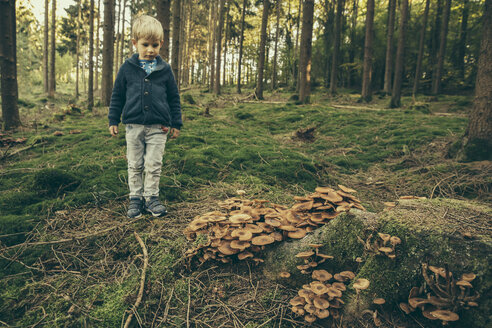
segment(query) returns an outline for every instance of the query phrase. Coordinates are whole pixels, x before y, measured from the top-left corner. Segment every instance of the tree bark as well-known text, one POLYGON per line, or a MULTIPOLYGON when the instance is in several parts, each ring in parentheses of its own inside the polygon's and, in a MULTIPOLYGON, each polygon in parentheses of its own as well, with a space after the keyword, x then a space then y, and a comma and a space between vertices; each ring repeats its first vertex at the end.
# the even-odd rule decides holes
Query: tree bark
POLYGON ((364 53, 363 73, 362 84, 362 89, 361 96, 362 100, 368 102, 372 100, 371 89, 372 61, 373 32, 374 13, 375 5, 374 0, 367 0, 366 26, 365 34, 364 53))
POLYGON ((224 23, 225 9, 225 0, 220 0, 219 13, 219 20, 217 28, 217 37, 216 52, 217 50, 216 57, 216 69, 214 89, 214 94, 219 95, 221 91, 220 89, 221 85, 221 61, 222 41, 223 27, 224 23))
POLYGON ((180 80, 179 85, 184 85, 185 76, 186 72, 184 70, 184 65, 185 61, 184 54, 186 51, 186 44, 187 46, 186 39, 187 38, 186 31, 186 26, 187 18, 188 14, 186 9, 186 5, 189 0, 181 0, 180 17, 180 28, 179 26, 180 36, 179 34, 180 45, 178 57, 179 67, 178 72, 179 70, 179 76, 180 80))
POLYGON ((279 25, 280 17, 281 0, 277 0, 276 3, 276 31, 275 35, 274 52, 273 66, 272 79, 272 90, 275 90, 277 87, 277 66, 278 50, 278 46, 280 27, 279 25))
POLYGON ((388 5, 388 19, 387 32, 386 53, 385 72, 383 92, 387 94, 391 92, 391 85, 392 80, 391 79, 393 63, 393 41, 395 18, 396 4, 396 0, 389 0, 388 5))
POLYGON ((300 74, 299 97, 299 101, 304 103, 309 102, 309 97, 311 92, 311 88, 310 84, 312 41, 313 20, 314 8, 314 0, 304 0, 303 13, 302 30, 300 48, 300 59, 299 64, 300 74))
MULTIPOLYGON (((349 61, 350 63, 355 64, 356 42, 356 32, 358 13, 358 0, 354 0, 353 4, 352 15, 352 22, 350 42, 349 57, 349 61)), ((349 86, 353 86, 355 79, 355 69, 350 69, 349 86)))
POLYGON ((492 160, 492 64, 492 0, 486 0, 482 24, 482 36, 475 89, 475 96, 472 110, 470 114, 469 122, 466 133, 465 154, 468 160, 492 160))
POLYGON ((48 91, 49 97, 53 98, 55 96, 56 84, 55 68, 56 54, 56 0, 52 0, 51 31, 51 39, 50 60, 49 83, 49 89, 48 91))
POLYGON ((93 89, 94 81, 94 24, 94 0, 90 0, 89 24, 89 51, 88 84, 88 111, 92 111, 94 104, 93 92, 94 88, 93 89))
POLYGON ((337 0, 337 9, 335 21, 334 42, 332 57, 331 70, 330 87, 329 91, 332 95, 336 94, 337 84, 338 64, 338 60, 340 48, 341 31, 342 17, 342 13, 344 8, 345 0, 337 0))
POLYGON ((294 52, 294 59, 293 72, 292 70, 294 84, 296 87, 296 91, 298 94, 299 90, 299 81, 300 77, 299 68, 300 54, 299 47, 300 25, 301 18, 302 14, 302 8, 303 0, 299 0, 298 14, 297 18, 296 27, 296 40, 294 52))
POLYGON ((240 38, 239 51, 238 68, 237 93, 241 95, 241 70, 242 66, 243 48, 244 37, 245 19, 245 14, 246 10, 247 0, 243 0, 243 4, 241 18, 241 27, 240 38))
POLYGON ((44 24, 44 31, 43 54, 43 78, 44 92, 48 94, 49 88, 49 68, 48 64, 49 50, 49 0, 45 0, 44 24))
POLYGON ((463 5, 462 20, 460 28, 459 44, 457 57, 458 69, 461 78, 464 80, 465 76, 465 61, 466 50, 467 32, 467 28, 469 12, 469 0, 463 0, 463 5))
POLYGON ((426 4, 424 12, 423 23, 422 28, 420 34, 419 49, 418 56, 417 60, 413 86, 412 95, 414 99, 418 89, 418 86, 421 75, 421 68, 424 50, 425 35, 427 24, 429 9, 430 4, 430 0, 426 0, 426 4))
POLYGON ((114 64, 114 70, 112 70, 116 73, 118 72, 119 58, 119 48, 121 36, 120 31, 121 11, 122 0, 116 0, 114 1, 118 1, 118 9, 116 17, 117 17, 116 29, 115 33, 116 43, 114 51, 114 57, 115 55, 114 64))
POLYGON ((262 22, 260 34, 260 44, 258 64, 257 83, 255 92, 257 99, 263 99, 263 80, 265 60, 265 50, 267 39, 267 30, 269 10, 270 5, 269 0, 263 0, 263 5, 262 22))
MULTIPOLYGON (((443 9, 442 0, 437 0, 436 5, 435 12, 436 10, 435 17, 433 27, 431 32, 430 49, 429 54, 430 60, 429 60, 433 77, 435 73, 435 68, 438 58, 438 54, 440 38, 441 25, 442 13, 443 9)), ((431 87, 432 89, 432 84, 431 87)))
POLYGON ((170 25, 170 8, 171 0, 160 0, 156 5, 157 13, 157 17, 161 24, 163 28, 164 34, 164 43, 160 50, 160 55, 165 61, 169 61, 169 57, 170 25))
POLYGON ((184 68, 185 74, 184 83, 187 85, 191 84, 190 83, 190 75, 194 74, 190 70, 190 61, 191 63, 191 68, 193 64, 192 61, 193 56, 192 55, 192 48, 193 44, 192 43, 193 39, 191 35, 193 19, 193 1, 189 1, 188 6, 188 14, 187 25, 186 30, 187 30, 186 34, 187 36, 186 45, 185 64, 184 68))
POLYGON ((10 0, 6 1, 0 1, 0 29, 1 33, 0 38, 0 61, 2 112, 3 126, 5 130, 11 129, 21 125, 17 103, 18 99, 18 93, 16 59, 16 7, 15 0, 10 0))
POLYGON ((99 88, 99 63, 100 43, 99 31, 100 27, 100 12, 101 14, 100 0, 98 0, 97 15, 97 21, 96 38, 95 47, 96 51, 95 58, 96 56, 95 67, 95 76, 94 80, 95 87, 94 85, 94 90, 98 90, 99 88))
POLYGON ((225 32, 224 43, 223 60, 222 81, 222 85, 226 85, 227 61, 227 44, 229 40, 230 36, 229 37, 230 27, 230 17, 229 12, 230 8, 230 4, 226 3, 225 20, 225 28, 224 26, 225 32))
POLYGON ((433 75, 432 94, 436 95, 440 92, 441 80, 443 68, 445 57, 445 53, 447 40, 448 26, 450 14, 451 4, 451 0, 446 0, 446 4, 443 15, 442 20, 441 29, 439 50, 437 63, 436 65, 435 74, 433 75))
POLYGON ((127 4, 127 0, 124 0, 123 3, 123 10, 122 19, 122 25, 120 37, 120 41, 119 56, 118 55, 119 61, 119 66, 121 66, 123 64, 124 60, 123 56, 123 52, 125 41, 125 11, 127 4))
POLYGON ((114 41, 114 0, 104 0, 103 44, 103 57, 102 70, 101 93, 101 101, 105 106, 109 106, 110 102, 113 83, 113 79, 114 41))
POLYGON ((179 58, 180 38, 179 40, 180 35, 179 31, 181 20, 181 15, 180 11, 181 7, 181 0, 173 0, 173 16, 172 45, 171 64, 174 76, 179 89, 179 58))
POLYGON ((77 24, 77 29, 76 50, 76 75, 75 94, 75 98, 77 99, 79 95, 79 77, 80 57, 80 43, 81 23, 81 8, 82 4, 81 0, 78 0, 77 6, 78 4, 77 24))
POLYGON ((216 13, 217 15, 216 5, 219 3, 216 1, 210 2, 209 25, 210 38, 209 43, 210 41, 209 64, 210 68, 209 79, 209 90, 213 92, 215 81, 215 61, 216 29, 216 13))
POLYGON ((390 105, 391 108, 396 108, 401 107, 401 92, 403 76, 404 61, 405 45, 406 32, 408 16, 409 16, 408 9, 408 0, 401 0, 400 9, 401 9, 399 29, 398 45, 396 59, 396 63, 394 75, 394 80, 390 105))

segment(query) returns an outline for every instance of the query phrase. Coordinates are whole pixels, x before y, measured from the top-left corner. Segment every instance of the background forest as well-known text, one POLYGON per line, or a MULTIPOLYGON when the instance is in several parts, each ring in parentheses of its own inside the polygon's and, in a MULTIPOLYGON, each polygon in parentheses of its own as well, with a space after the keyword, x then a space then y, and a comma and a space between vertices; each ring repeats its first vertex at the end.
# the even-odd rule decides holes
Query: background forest
MULTIPOLYGON (((0 327, 293 327, 442 327, 442 322, 418 310, 407 315, 401 303, 409 303, 417 285, 430 296, 424 268, 440 267, 444 279, 476 275, 465 297, 478 297, 462 302, 466 283, 450 308, 460 316, 450 327, 489 327, 492 319, 492 267, 491 185, 492 180, 492 0, 0 0, 1 133, 0 140, 0 327), (180 137, 167 143, 160 183, 161 198, 171 214, 160 220, 144 216, 134 221, 126 217, 128 194, 124 128, 118 137, 110 137, 107 127, 108 105, 117 69, 132 54, 131 31, 133 19, 142 13, 157 17, 165 30, 161 56, 170 63, 180 88, 184 125, 180 137), (268 245, 251 261, 214 262, 190 254, 206 244, 206 234, 191 240, 184 237, 194 219, 216 210, 229 214, 232 202, 252 202, 259 207, 288 208, 322 186, 352 188, 367 211, 344 213, 320 227, 306 229, 307 238, 268 245), (347 272, 371 282, 367 290, 356 290, 352 281, 327 318, 298 316, 290 301, 309 280, 295 268, 302 262, 293 252, 310 249, 308 243, 319 243, 316 252, 335 256, 318 267, 333 272, 347 272), (373 250, 381 234, 401 238, 390 259, 373 250), (385 305, 372 303, 375 298, 384 298, 385 305), (290 278, 279 277, 288 270, 290 278)), ((449 281, 447 288, 461 288, 449 281)))

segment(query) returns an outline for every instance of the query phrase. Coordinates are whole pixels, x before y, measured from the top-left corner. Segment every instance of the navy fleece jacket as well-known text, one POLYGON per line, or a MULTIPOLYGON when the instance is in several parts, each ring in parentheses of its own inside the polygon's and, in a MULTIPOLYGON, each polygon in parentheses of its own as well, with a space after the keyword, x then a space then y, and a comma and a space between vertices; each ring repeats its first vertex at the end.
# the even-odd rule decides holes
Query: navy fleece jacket
POLYGON ((146 125, 155 124, 159 124, 174 128, 181 129, 182 124, 180 98, 176 82, 170 66, 159 56, 156 57, 157 61, 155 70, 148 74, 140 67, 138 59, 138 54, 134 54, 131 58, 127 59, 121 67, 118 72, 114 85, 109 108, 109 125, 118 125, 122 117, 122 121, 125 125, 129 123, 146 125))

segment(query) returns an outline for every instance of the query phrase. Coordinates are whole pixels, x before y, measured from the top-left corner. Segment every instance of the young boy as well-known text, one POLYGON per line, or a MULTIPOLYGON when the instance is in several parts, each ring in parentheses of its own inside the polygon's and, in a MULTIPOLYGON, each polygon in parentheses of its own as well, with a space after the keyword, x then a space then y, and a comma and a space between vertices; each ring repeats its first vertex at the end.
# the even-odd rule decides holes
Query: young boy
POLYGON ((132 42, 138 53, 126 60, 119 70, 114 85, 109 110, 109 130, 112 136, 116 136, 118 132, 118 126, 122 115, 122 121, 126 126, 126 133, 129 193, 130 200, 127 214, 129 218, 136 218, 142 215, 143 210, 150 212, 155 217, 167 214, 167 210, 161 203, 159 199, 159 185, 163 155, 168 135, 173 139, 178 138, 182 124, 180 98, 176 82, 169 64, 162 60, 158 53, 163 43, 163 29, 158 20, 146 15, 142 15, 135 20, 132 33, 132 42))

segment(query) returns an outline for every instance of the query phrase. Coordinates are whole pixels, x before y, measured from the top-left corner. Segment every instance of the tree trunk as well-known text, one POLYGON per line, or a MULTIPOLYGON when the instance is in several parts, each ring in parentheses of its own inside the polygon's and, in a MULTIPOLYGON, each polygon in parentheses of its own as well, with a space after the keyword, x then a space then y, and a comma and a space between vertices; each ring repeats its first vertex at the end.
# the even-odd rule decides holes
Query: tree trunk
POLYGON ((338 64, 338 60, 340 48, 341 29, 342 21, 342 13, 344 9, 344 0, 337 0, 337 9, 335 21, 334 44, 332 56, 330 86, 329 92, 333 95, 336 93, 337 85, 338 64))
MULTIPOLYGON (((358 0, 354 0, 353 4, 352 15, 352 22, 350 42, 349 58, 349 62, 353 64, 355 64, 356 43, 356 32, 358 13, 358 0)), ((353 86, 355 79, 355 69, 352 68, 350 71, 349 84, 350 87, 353 86)))
POLYGON ((93 80, 94 74, 94 17, 94 0, 90 0, 89 24, 89 65, 88 69, 89 73, 88 80, 88 111, 92 111, 94 104, 93 92, 94 78, 93 80))
POLYGON ((160 55, 165 61, 169 61, 170 29, 170 8, 171 0, 159 0, 156 5, 157 13, 157 17, 161 24, 163 28, 164 34, 164 43, 160 50, 160 55))
POLYGON ((114 44, 114 0, 104 0, 104 12, 103 35, 103 57, 102 70, 101 93, 101 100, 104 106, 109 106, 110 102, 113 83, 113 64, 114 56, 113 58, 114 44))
POLYGON ((482 24, 482 38, 478 63, 478 68, 475 86, 475 96, 472 110, 470 114, 469 122, 466 133, 465 154, 468 160, 492 160, 492 64, 492 0, 486 0, 482 24))
POLYGON ((299 90, 299 81, 300 77, 299 70, 299 63, 300 57, 299 44, 300 28, 300 24, 302 12, 302 8, 303 0, 299 0, 298 14, 296 28, 296 40, 294 52, 294 59, 293 72, 292 70, 294 84, 296 87, 296 91, 298 94, 299 90))
POLYGON ((48 65, 49 49, 49 0, 45 0, 44 24, 44 31, 43 54, 43 78, 44 92, 48 94, 49 84, 49 76, 48 71, 49 73, 48 65))
POLYGON ((16 7, 15 0, 9 0, 7 1, 0 1, 0 29, 1 33, 0 48, 0 63, 1 85, 2 116, 3 122, 3 128, 6 130, 14 128, 21 125, 17 103, 18 101, 18 93, 16 59, 16 7))
POLYGON ((330 88, 330 73, 332 56, 327 55, 332 52, 331 46, 334 42, 333 38, 334 34, 334 29, 333 25, 335 20, 335 10, 336 0, 334 3, 330 0, 325 0, 323 2, 326 18, 323 24, 323 30, 324 50, 326 55, 324 57, 324 72, 323 76, 326 88, 330 88))
POLYGON ((425 33, 427 25, 428 16, 430 3, 430 0, 426 0, 426 4, 424 12, 423 23, 422 28, 420 34, 419 48, 418 57, 416 65, 416 69, 415 73, 413 86, 412 95, 414 99, 418 89, 418 85, 421 75, 421 68, 423 56, 424 48, 425 37, 425 33))
POLYGON ((304 0, 303 12, 302 29, 300 48, 300 57, 299 66, 300 74, 299 97, 299 101, 304 103, 309 102, 309 98, 311 91, 310 81, 311 65, 312 34, 313 28, 314 0, 304 0))
POLYGON ((443 5, 442 4, 442 0, 437 0, 435 11, 435 18, 433 28, 431 34, 431 40, 429 56, 430 58, 429 62, 431 67, 430 71, 432 71, 432 77, 435 73, 435 68, 438 58, 438 54, 440 38, 441 25, 443 5))
POLYGON ((185 60, 184 55, 186 48, 186 37, 187 39, 186 30, 187 14, 186 5, 189 0, 181 0, 180 17, 180 25, 179 29, 180 33, 179 35, 180 45, 178 57, 179 67, 178 72, 179 70, 179 79, 180 77, 179 85, 182 85, 184 83, 184 79, 185 73, 183 68, 185 60))
POLYGON ((210 41, 209 39, 210 44, 209 61, 210 70, 209 77, 210 78, 209 85, 209 91, 213 91, 215 83, 215 61, 216 29, 216 13, 217 15, 216 5, 219 3, 216 1, 212 1, 210 4, 209 23, 210 41))
POLYGON ((437 63, 436 65, 435 74, 433 75, 432 94, 437 95, 440 91, 441 79, 443 68, 444 63, 447 37, 451 5, 451 0, 446 0, 446 4, 443 15, 442 19, 440 39, 440 43, 437 63))
POLYGON ((399 30, 398 45, 397 49, 396 62, 393 87, 392 91, 392 95, 390 105, 391 108, 396 108, 401 107, 401 93, 403 74, 404 62, 405 42, 407 21, 409 16, 408 9, 408 0, 401 0, 400 8, 401 7, 399 30))
MULTIPOLYGON (((188 16, 188 21, 186 29, 187 29, 186 35, 187 35, 186 45, 185 64, 184 69, 185 73, 185 77, 184 81, 186 85, 190 85, 190 75, 192 75, 192 72, 190 72, 190 62, 192 62, 192 57, 193 59, 192 52, 192 48, 193 44, 192 43, 193 39, 191 36, 193 17, 193 1, 189 1, 188 16)), ((192 68, 193 62, 191 65, 192 68)))
POLYGON ((120 42, 119 57, 118 55, 119 61, 119 66, 121 66, 123 64, 124 60, 123 56, 123 52, 125 41, 125 11, 127 4, 127 0, 124 0, 123 3, 122 25, 121 31, 120 42))
POLYGON ((96 38, 95 47, 96 51, 95 58, 96 56, 95 69, 95 76, 94 80, 95 84, 94 89, 97 90, 99 89, 99 63, 100 43, 99 31, 100 27, 100 12, 101 14, 100 0, 98 0, 97 15, 97 23, 96 38))
POLYGON ((171 58, 172 68, 176 82, 179 89, 179 55, 180 41, 179 37, 180 35, 179 31, 181 20, 181 15, 180 11, 181 7, 181 0, 173 0, 173 14, 172 47, 172 51, 171 58))
POLYGON ((388 5, 388 19, 387 32, 386 53, 385 72, 383 93, 388 94, 391 92, 391 85, 392 80, 391 79, 393 63, 393 39, 395 19, 396 4, 396 0, 389 0, 388 5))
POLYGON ((77 6, 78 4, 77 24, 76 22, 77 28, 76 49, 76 75, 75 94, 75 98, 77 99, 79 95, 79 78, 80 56, 80 45, 81 23, 81 8, 82 4, 81 0, 78 0, 77 6))
POLYGON ((459 44, 457 57, 458 69, 461 78, 464 80, 465 76, 465 61, 464 61, 466 53, 467 30, 467 26, 469 13, 469 0, 463 0, 463 5, 462 20, 460 28, 459 44))
POLYGON ((362 100, 368 102, 372 100, 371 89, 372 61, 373 34, 374 13, 375 5, 374 0, 367 0, 366 26, 365 34, 364 53, 363 73, 362 84, 362 89, 361 96, 362 100))
POLYGON ((245 19, 245 14, 246 10, 247 0, 243 0, 243 4, 241 18, 241 29, 240 36, 239 53, 238 66, 237 89, 237 93, 241 94, 241 70, 242 66, 243 48, 244 37, 245 19))
POLYGON ((216 57, 216 69, 214 89, 214 94, 219 95, 220 94, 221 80, 221 61, 222 41, 222 37, 224 21, 225 9, 225 0, 220 0, 219 15, 219 20, 217 28, 217 37, 216 52, 217 50, 216 57))
POLYGON ((118 2, 117 20, 115 36, 116 40, 116 46, 115 44, 114 55, 115 56, 114 63, 114 70, 112 70, 116 73, 118 72, 119 58, 119 48, 121 36, 120 31, 121 12, 121 8, 122 0, 117 0, 118 2))
POLYGON ((274 52, 273 66, 272 79, 272 90, 275 90, 277 87, 277 67, 278 49, 278 45, 280 28, 279 24, 280 18, 280 14, 281 2, 282 1, 278 0, 276 2, 276 31, 275 35, 274 52))
POLYGON ((56 0, 52 0, 51 33, 50 63, 49 80, 49 89, 48 91, 49 97, 53 98, 55 96, 56 84, 55 68, 56 54, 56 0))
POLYGON ((267 39, 267 30, 269 10, 270 5, 269 0, 263 0, 263 5, 262 22, 260 34, 260 46, 259 53, 257 79, 257 83, 255 92, 257 99, 263 99, 263 80, 265 60, 265 50, 267 39))
POLYGON ((230 17, 229 12, 230 8, 230 4, 226 3, 225 22, 225 36, 224 41, 223 62, 222 81, 222 85, 226 85, 226 77, 227 69, 226 71, 227 63, 227 44, 229 40, 230 36, 230 17))

